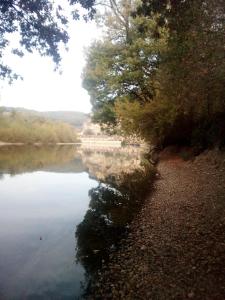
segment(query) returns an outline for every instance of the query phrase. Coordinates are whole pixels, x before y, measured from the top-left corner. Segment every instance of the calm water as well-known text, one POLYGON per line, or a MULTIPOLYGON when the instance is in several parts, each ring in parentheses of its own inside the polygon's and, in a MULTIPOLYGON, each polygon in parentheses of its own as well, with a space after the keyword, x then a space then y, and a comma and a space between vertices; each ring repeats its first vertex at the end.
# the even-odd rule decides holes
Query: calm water
POLYGON ((87 288, 91 276, 99 266, 108 249, 115 246, 115 232, 121 233, 130 217, 127 213, 127 194, 125 197, 112 183, 121 171, 130 167, 135 168, 140 163, 140 153, 135 149, 127 152, 123 150, 85 151, 71 147, 44 148, 26 147, 0 147, 0 299, 80 299, 87 288))

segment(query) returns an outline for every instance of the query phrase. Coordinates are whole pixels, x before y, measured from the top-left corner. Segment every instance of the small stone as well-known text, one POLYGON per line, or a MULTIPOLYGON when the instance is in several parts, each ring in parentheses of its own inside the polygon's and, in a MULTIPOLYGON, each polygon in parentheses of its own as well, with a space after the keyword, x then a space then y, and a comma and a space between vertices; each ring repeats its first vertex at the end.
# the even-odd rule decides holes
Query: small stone
POLYGON ((146 246, 144 245, 142 245, 140 249, 143 251, 146 250, 146 246))
POLYGON ((194 297, 194 292, 190 292, 189 294, 188 292, 188 298, 190 298, 190 299, 194 297))

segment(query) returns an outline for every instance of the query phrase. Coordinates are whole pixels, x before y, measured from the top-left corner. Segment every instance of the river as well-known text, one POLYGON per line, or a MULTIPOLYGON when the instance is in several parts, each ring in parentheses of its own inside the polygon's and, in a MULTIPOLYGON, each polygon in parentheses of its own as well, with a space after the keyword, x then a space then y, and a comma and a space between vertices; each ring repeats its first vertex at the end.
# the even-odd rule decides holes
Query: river
MULTIPOLYGON (((117 246, 119 238, 122 237, 131 218, 133 209, 129 206, 130 196, 127 192, 127 185, 118 179, 121 172, 135 170, 140 164, 142 154, 139 148, 104 149, 100 150, 75 148, 74 146, 46 147, 19 146, 15 147, 9 146, 0 148, 0 299, 80 299, 88 292, 88 288, 91 279, 107 256, 117 246)), ((136 204, 133 200, 133 208, 136 209, 136 204)))

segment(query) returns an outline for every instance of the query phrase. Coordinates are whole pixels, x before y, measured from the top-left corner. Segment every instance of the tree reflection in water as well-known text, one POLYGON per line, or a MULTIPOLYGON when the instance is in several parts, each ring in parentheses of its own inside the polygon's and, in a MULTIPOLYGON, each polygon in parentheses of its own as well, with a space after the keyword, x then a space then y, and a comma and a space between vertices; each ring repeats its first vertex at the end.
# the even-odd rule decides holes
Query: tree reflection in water
POLYGON ((0 147, 0 180, 1 178, 1 174, 10 174, 11 176, 28 172, 39 171, 48 171, 70 173, 78 173, 82 172, 86 170, 86 168, 83 164, 82 159, 77 152, 77 148, 73 146, 65 145, 66 146, 60 145, 39 146, 31 145, 26 145, 22 146, 4 146, 0 147))
POLYGON ((86 293, 89 293, 89 288, 96 278, 98 271, 102 267, 102 262, 107 263, 110 253, 118 249, 121 239, 128 233, 128 225, 131 221, 143 202, 144 199, 151 189, 154 175, 154 170, 152 166, 146 165, 144 169, 139 169, 130 174, 122 174, 118 177, 107 177, 107 183, 100 183, 98 187, 94 188, 89 191, 90 201, 89 208, 82 222, 77 227, 76 233, 77 243, 77 253, 76 255, 77 261, 83 265, 86 271, 86 293))

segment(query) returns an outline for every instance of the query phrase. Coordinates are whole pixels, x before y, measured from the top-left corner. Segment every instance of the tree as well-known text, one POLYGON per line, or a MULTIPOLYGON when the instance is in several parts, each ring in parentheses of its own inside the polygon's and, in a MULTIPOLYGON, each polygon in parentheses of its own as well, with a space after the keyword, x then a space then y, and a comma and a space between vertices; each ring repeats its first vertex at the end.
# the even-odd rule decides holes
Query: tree
POLYGON ((150 141, 163 146, 173 143, 180 143, 191 144, 199 140, 203 146, 207 146, 219 140, 223 142, 225 134, 225 102, 224 98, 225 88, 224 80, 225 76, 225 61, 224 56, 225 34, 225 10, 224 1, 199 0, 171 1, 144 0, 135 12, 121 0, 116 4, 117 10, 129 7, 129 27, 121 22, 116 24, 112 21, 117 18, 117 11, 111 10, 112 18, 109 13, 105 14, 107 29, 104 39, 94 44, 88 53, 87 65, 84 71, 84 87, 89 91, 94 108, 94 118, 101 123, 110 123, 119 124, 125 132, 138 134, 150 141), (128 39, 126 27, 128 30, 128 39))
POLYGON ((143 105, 147 102, 151 102, 154 96, 155 92, 153 80, 160 58, 160 52, 164 49, 166 38, 166 31, 159 29, 159 33, 161 38, 155 41, 153 34, 156 23, 156 18, 140 17, 133 18, 131 15, 135 5, 126 0, 122 0, 115 4, 116 10, 113 8, 105 14, 105 19, 106 33, 103 40, 95 42, 89 49, 87 53, 87 63, 83 73, 83 85, 89 93, 93 107, 94 115, 93 120, 108 125, 112 124, 116 125, 119 121, 115 112, 115 102, 131 102, 137 101, 143 105), (120 21, 119 15, 127 16, 120 21))
POLYGON ((157 72, 157 80, 160 84, 160 91, 158 95, 158 99, 164 99, 168 104, 168 110, 172 106, 176 106, 177 116, 173 119, 170 130, 167 133, 166 143, 171 142, 176 136, 177 141, 189 142, 195 144, 197 140, 204 146, 215 143, 215 141, 224 139, 225 124, 224 120, 225 110, 224 90, 225 66, 224 54, 225 36, 225 10, 224 1, 195 0, 179 1, 160 1, 151 0, 145 1, 139 9, 139 14, 152 15, 156 13, 160 14, 160 24, 166 24, 169 36, 167 50, 164 54, 162 61, 157 72))
MULTIPOLYGON (((58 4, 51 0, 41 0, 37 1, 31 0, 0 0, 0 78, 2 79, 6 78, 10 81, 18 78, 18 74, 15 74, 4 62, 4 52, 10 43, 10 37, 12 33, 19 33, 19 41, 20 47, 11 50, 15 55, 23 56, 26 49, 29 53, 36 49, 41 55, 51 56, 57 67, 59 64, 61 59, 59 51, 59 47, 60 43, 66 45, 69 39, 67 30, 68 18, 62 5, 58 4)), ((87 9, 86 19, 92 17, 95 11, 94 6, 94 0, 65 0, 65 4, 69 3, 73 19, 79 19, 79 14, 74 5, 78 2, 83 8, 87 9)))

